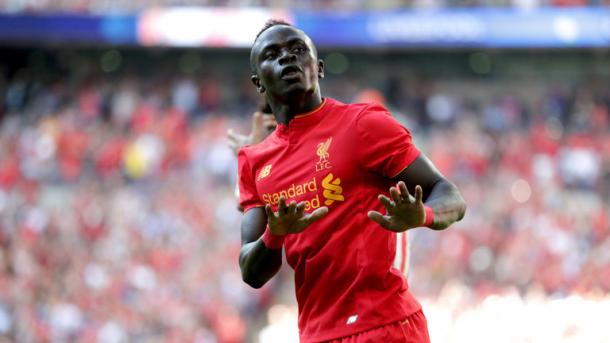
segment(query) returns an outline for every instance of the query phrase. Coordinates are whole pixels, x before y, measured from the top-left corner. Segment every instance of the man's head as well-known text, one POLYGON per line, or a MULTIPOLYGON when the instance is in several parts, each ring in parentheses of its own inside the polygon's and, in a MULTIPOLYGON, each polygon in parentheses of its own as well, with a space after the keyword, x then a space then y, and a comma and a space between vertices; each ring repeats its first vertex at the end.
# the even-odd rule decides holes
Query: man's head
POLYGON ((266 93, 269 98, 284 98, 296 94, 318 91, 318 79, 324 77, 324 66, 323 61, 318 59, 316 48, 310 38, 301 30, 287 23, 279 21, 269 21, 257 36, 251 50, 250 59, 252 74, 251 80, 260 93, 266 93))

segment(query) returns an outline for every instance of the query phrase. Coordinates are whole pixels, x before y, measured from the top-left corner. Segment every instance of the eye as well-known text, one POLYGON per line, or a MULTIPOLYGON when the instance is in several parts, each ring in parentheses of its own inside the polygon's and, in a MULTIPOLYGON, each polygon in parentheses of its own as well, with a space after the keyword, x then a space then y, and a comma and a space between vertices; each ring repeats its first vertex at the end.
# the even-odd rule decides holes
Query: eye
POLYGON ((267 60, 271 60, 275 58, 277 54, 276 53, 275 51, 269 51, 264 54, 264 59, 267 60))
POLYGON ((293 52, 296 53, 302 53, 306 51, 306 48, 302 46, 297 46, 293 48, 293 52))

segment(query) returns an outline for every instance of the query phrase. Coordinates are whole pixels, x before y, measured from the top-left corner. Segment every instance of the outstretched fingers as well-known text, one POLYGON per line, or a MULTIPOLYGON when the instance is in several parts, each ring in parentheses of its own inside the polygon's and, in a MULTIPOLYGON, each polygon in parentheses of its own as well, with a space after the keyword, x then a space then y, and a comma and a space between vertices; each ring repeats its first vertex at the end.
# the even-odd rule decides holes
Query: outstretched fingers
POLYGON ((296 210, 296 214, 299 218, 303 216, 305 207, 305 202, 301 202, 297 205, 296 210))
POLYGON ((423 191, 421 186, 419 185, 418 184, 415 188, 415 202, 418 203, 423 203, 423 191))
POLYGON ((379 195, 378 198, 380 201, 388 211, 392 210, 396 205, 394 201, 390 200, 391 199, 384 195, 379 195))
POLYGON ((286 213, 287 208, 286 201, 286 200, 282 195, 279 199, 278 208, 278 212, 279 214, 283 214, 286 213))
POLYGON ((274 213, 271 205, 270 204, 266 204, 264 208, 265 208, 265 211, 268 218, 276 218, 276 214, 274 213))
POLYGON ((411 197, 406 185, 403 181, 399 181, 397 186, 400 190, 400 192, 404 199, 406 199, 407 202, 410 202, 411 197))
POLYGON ((395 187, 391 187, 390 190, 390 194, 392 199, 397 206, 401 204, 403 201, 402 197, 401 196, 401 192, 395 187))
POLYGON ((291 201, 289 205, 288 204, 287 214, 290 215, 296 216, 297 212, 297 204, 295 200, 291 201))
POLYGON ((390 229, 390 222, 385 216, 380 213, 376 211, 369 211, 367 214, 369 218, 377 223, 386 229, 390 229))
POLYGON ((321 207, 312 212, 307 218, 308 223, 310 224, 322 218, 327 215, 328 211, 328 207, 324 207, 326 206, 322 207, 321 207))

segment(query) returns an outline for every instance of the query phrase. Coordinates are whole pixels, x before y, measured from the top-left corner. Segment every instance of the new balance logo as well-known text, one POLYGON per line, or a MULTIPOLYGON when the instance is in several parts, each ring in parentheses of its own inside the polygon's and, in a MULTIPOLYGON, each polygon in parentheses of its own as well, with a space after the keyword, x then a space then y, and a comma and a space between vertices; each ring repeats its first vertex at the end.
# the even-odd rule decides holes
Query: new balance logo
POLYGON ((268 176, 270 173, 272 166, 272 164, 267 164, 269 165, 264 166, 259 173, 258 178, 257 176, 257 181, 262 179, 268 176))
POLYGON ((347 319, 347 320, 346 324, 349 325, 353 324, 357 321, 358 317, 358 315, 356 314, 351 316, 347 319))
POLYGON ((329 173, 322 181, 322 187, 324 188, 323 197, 327 200, 323 203, 328 206, 332 204, 336 201, 344 201, 344 197, 342 194, 341 179, 339 178, 334 178, 333 174, 329 173))

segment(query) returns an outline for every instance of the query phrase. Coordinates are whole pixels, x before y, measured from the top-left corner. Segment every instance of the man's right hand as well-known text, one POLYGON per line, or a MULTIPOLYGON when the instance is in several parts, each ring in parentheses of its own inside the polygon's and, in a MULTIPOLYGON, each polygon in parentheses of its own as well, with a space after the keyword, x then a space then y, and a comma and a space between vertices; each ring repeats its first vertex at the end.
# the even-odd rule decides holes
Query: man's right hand
POLYGON ((321 207, 309 214, 304 213, 305 202, 296 203, 296 201, 292 201, 288 206, 284 197, 280 197, 277 212, 273 212, 271 205, 267 204, 265 207, 265 211, 267 215, 269 228, 273 235, 280 236, 301 232, 311 224, 316 221, 324 217, 328 212, 328 207, 321 207))

